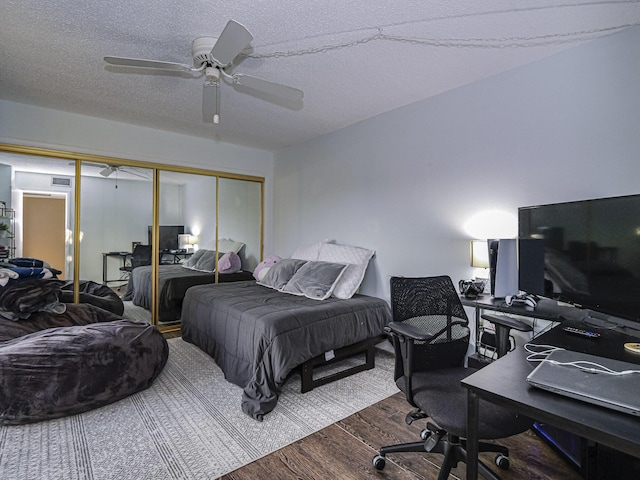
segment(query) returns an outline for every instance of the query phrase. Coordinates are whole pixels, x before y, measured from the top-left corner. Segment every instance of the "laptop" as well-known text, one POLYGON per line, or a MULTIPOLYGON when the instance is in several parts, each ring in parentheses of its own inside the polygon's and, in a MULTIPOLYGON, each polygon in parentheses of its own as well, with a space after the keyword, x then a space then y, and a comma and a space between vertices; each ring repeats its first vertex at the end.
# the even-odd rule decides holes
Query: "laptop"
MULTIPOLYGON (((640 373, 634 373, 616 376, 604 373, 593 373, 582 370, 574 366, 558 365, 546 361, 540 363, 528 376, 526 380, 532 386, 586 402, 633 415, 640 416, 640 373)), ((563 363, 581 361, 586 361, 601 365, 616 371, 634 370, 640 372, 640 365, 577 352, 568 350, 555 350, 546 359, 563 363)))

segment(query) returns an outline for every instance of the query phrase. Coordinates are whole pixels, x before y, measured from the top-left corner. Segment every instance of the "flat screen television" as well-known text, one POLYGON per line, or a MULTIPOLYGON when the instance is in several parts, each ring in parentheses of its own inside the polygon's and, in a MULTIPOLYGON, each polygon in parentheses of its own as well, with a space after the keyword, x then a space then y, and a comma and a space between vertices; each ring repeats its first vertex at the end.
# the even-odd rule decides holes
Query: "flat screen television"
MULTIPOLYGON (((178 235, 184 234, 184 226, 173 226, 159 225, 159 251, 168 250, 178 250, 178 235)), ((148 226, 148 244, 152 245, 152 226, 148 226)))
POLYGON ((527 292, 561 300, 597 312, 629 320, 640 321, 640 195, 624 196, 518 208, 519 239, 542 239, 544 246, 544 280, 542 288, 532 288, 527 292))

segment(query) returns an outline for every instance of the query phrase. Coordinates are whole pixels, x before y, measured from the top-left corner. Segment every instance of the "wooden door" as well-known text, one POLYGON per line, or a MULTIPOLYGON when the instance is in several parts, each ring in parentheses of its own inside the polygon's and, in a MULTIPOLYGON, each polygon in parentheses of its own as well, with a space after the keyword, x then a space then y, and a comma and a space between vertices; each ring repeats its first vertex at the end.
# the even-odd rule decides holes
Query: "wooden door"
POLYGON ((30 257, 46 261, 51 267, 62 271, 58 278, 65 279, 65 237, 66 233, 65 216, 65 198, 27 196, 26 194, 23 198, 23 257, 30 257))

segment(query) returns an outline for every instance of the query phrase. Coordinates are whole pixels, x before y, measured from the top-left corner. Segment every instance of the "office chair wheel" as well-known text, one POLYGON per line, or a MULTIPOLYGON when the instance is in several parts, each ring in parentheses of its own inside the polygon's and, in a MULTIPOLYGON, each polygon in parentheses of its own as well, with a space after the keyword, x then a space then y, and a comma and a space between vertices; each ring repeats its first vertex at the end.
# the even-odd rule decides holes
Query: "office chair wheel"
POLYGON ((420 434, 421 439, 425 441, 431 436, 432 432, 427 428, 426 428, 422 430, 420 434))
POLYGON ((373 463, 374 467, 378 470, 383 470, 386 464, 386 458, 380 455, 376 455, 373 459, 373 463))
POLYGON ((510 463, 510 461, 508 457, 504 455, 501 454, 496 456, 495 461, 496 464, 500 469, 505 470, 509 469, 510 463))

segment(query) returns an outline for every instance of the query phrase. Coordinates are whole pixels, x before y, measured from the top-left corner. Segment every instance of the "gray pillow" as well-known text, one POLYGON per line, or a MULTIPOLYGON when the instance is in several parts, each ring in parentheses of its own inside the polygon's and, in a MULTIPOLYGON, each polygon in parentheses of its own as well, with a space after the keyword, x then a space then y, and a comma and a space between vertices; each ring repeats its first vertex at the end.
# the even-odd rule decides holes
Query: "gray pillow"
POLYGON ((216 252, 212 250, 200 249, 191 256, 187 261, 182 264, 184 268, 189 268, 193 270, 201 271, 206 272, 214 272, 215 270, 216 252))
POLYGON ((279 290, 286 285, 289 280, 293 277, 297 270, 301 268, 307 262, 306 260, 290 259, 284 259, 271 266, 261 281, 257 281, 256 283, 263 286, 279 290))
POLYGON ((196 263, 192 268, 195 270, 206 272, 214 272, 216 267, 216 262, 217 252, 212 250, 207 250, 196 262, 196 263))
POLYGON ((186 268, 192 268, 197 262, 208 250, 204 249, 201 249, 197 251, 192 255, 187 260, 182 263, 182 266, 186 268))
POLYGON ((311 299, 323 300, 331 296, 334 289, 340 278, 346 269, 348 265, 336 263, 317 261, 309 261, 299 269, 287 283, 282 290, 284 292, 299 295, 303 295, 311 299))

